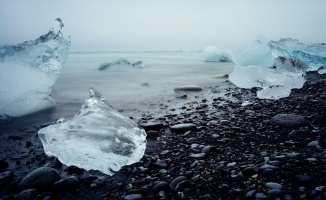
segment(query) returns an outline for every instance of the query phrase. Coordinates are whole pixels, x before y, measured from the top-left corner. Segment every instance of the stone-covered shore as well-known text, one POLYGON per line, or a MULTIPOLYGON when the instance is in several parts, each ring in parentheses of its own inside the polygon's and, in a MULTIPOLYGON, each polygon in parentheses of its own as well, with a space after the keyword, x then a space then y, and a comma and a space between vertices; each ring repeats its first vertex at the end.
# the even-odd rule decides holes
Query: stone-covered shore
MULTIPOLYGON (((247 90, 237 88, 230 83, 226 93, 234 100, 220 97, 211 99, 198 97, 198 101, 192 101, 179 108, 166 108, 180 111, 179 114, 169 114, 159 118, 154 115, 144 117, 137 122, 146 129, 148 142, 146 152, 141 161, 123 168, 111 177, 96 171, 88 172, 73 166, 68 167, 62 164, 55 158, 46 156, 37 134, 41 126, 8 135, 1 134, 0 145, 0 199, 48 199, 151 199, 303 199, 326 199, 326 76, 308 72, 306 83, 302 89, 294 90, 290 97, 277 100, 262 100, 255 98, 255 89, 247 90), (241 106, 243 101, 250 101, 249 105, 241 106)), ((212 89, 212 93, 219 93, 218 89, 212 89)))

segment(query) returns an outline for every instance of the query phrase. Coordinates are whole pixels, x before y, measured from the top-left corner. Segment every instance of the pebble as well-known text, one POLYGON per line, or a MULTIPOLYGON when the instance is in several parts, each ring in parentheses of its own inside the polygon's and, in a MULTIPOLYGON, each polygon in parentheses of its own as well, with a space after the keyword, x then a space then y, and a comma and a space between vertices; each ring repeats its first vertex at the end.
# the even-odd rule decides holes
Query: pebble
POLYGON ((4 171, 5 170, 6 170, 9 165, 6 161, 2 160, 0 160, 0 172, 4 171))
POLYGON ((162 169, 163 168, 167 168, 168 165, 167 164, 164 160, 159 160, 157 161, 153 164, 157 167, 162 169))
POLYGON ((170 188, 173 190, 178 190, 181 186, 182 188, 182 186, 186 181, 187 183, 187 178, 184 176, 180 176, 174 179, 170 182, 170 188))
POLYGON ((268 188, 271 189, 276 189, 280 190, 284 187, 282 185, 277 183, 272 182, 268 182, 264 185, 268 188))
POLYGON ((305 175, 296 175, 294 178, 295 181, 301 184, 306 185, 312 182, 313 181, 313 177, 305 175))
POLYGON ((19 188, 22 190, 27 189, 33 189, 42 190, 49 189, 56 181, 60 180, 60 176, 57 170, 54 169, 49 167, 41 167, 36 169, 23 178, 19 184, 19 188))
POLYGON ((295 128, 305 126, 309 124, 309 123, 303 116, 294 114, 277 114, 271 119, 271 123, 274 125, 287 128, 295 128))
POLYGON ((168 182, 164 181, 159 181, 157 182, 156 182, 153 188, 154 191, 165 191, 169 190, 169 186, 168 182))
POLYGON ((147 131, 146 134, 147 134, 146 138, 149 139, 156 140, 158 136, 158 132, 157 131, 149 130, 151 131, 147 131))
POLYGON ((1 192, 1 188, 8 184, 12 181, 13 181, 14 177, 14 173, 11 171, 7 171, 0 174, 0 190, 1 192))
POLYGON ((198 153, 196 154, 190 154, 190 157, 193 158, 204 158, 206 155, 206 153, 198 153))
POLYGON ((228 163, 227 166, 229 168, 234 168, 236 166, 237 162, 230 162, 232 163, 228 163))
POLYGON ((202 147, 201 153, 206 153, 207 154, 215 150, 217 148, 215 146, 209 145, 207 147, 206 145, 203 149, 202 147))
POLYGON ((24 190, 19 193, 16 197, 17 200, 33 200, 37 197, 38 193, 39 192, 35 189, 26 189, 28 190, 24 190))
POLYGON ((78 186, 78 181, 77 177, 73 176, 66 178, 58 181, 54 183, 53 188, 56 191, 61 192, 73 190, 77 188, 78 186))
POLYGON ((127 195, 122 198, 125 200, 138 200, 142 199, 142 195, 140 194, 129 194, 131 195, 127 195))
POLYGON ((191 123, 187 123, 183 124, 178 124, 171 127, 170 126, 171 131, 177 132, 178 133, 182 132, 182 133, 190 130, 194 130, 196 129, 196 125, 191 123))
POLYGON ((186 85, 184 86, 177 87, 173 90, 176 92, 185 91, 191 92, 204 90, 200 87, 195 85, 186 85))

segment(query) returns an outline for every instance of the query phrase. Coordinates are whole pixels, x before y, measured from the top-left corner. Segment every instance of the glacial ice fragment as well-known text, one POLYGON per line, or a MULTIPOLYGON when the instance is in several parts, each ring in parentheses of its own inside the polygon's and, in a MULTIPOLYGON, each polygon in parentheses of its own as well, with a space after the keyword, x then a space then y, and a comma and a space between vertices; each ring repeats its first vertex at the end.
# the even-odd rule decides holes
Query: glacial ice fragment
POLYGON ((273 62, 274 62, 274 58, 272 55, 270 48, 267 44, 268 44, 268 42, 262 35, 258 35, 260 36, 257 36, 256 40, 251 43, 244 48, 232 52, 232 60, 236 65, 243 66, 247 66, 251 65, 256 66, 268 67, 272 66, 273 62))
POLYGON ((99 66, 99 70, 112 69, 110 70, 118 69, 122 69, 131 67, 144 68, 144 64, 143 66, 142 61, 138 61, 132 64, 127 60, 123 58, 119 58, 117 61, 110 63, 103 63, 99 66))
POLYGON ((50 156, 55 156, 63 163, 67 165, 73 165, 88 170, 98 170, 106 174, 110 175, 119 170, 122 166, 129 165, 138 161, 142 158, 146 147, 146 132, 130 119, 124 116, 110 107, 108 103, 103 96, 94 89, 92 87, 89 91, 89 98, 75 116, 71 118, 39 130, 38 135, 42 142, 46 154, 50 156))
POLYGON ((309 67, 308 71, 313 71, 318 70, 319 67, 324 66, 326 65, 326 45, 325 43, 306 45, 295 39, 289 38, 281 38, 280 40, 276 41, 270 41, 268 44, 274 57, 282 56, 292 58, 299 59, 304 61, 308 63, 309 67))
POLYGON ((230 62, 232 60, 231 57, 230 52, 226 51, 228 50, 223 50, 223 49, 212 46, 207 46, 203 51, 204 61, 207 62, 230 62))
POLYGON ((305 81, 304 76, 303 78, 304 73, 273 69, 257 66, 235 66, 234 71, 229 75, 229 80, 239 87, 244 88, 250 88, 257 87, 261 89, 257 91, 257 97, 261 99, 277 99, 289 96, 292 88, 301 88, 305 81))
POLYGON ((33 41, 29 41, 16 45, 7 45, 0 47, 0 67, 1 71, 0 76, 0 116, 17 117, 55 106, 55 100, 51 97, 52 87, 56 81, 60 73, 60 70, 67 57, 71 42, 64 38, 61 33, 56 33, 51 30, 46 34, 41 36, 33 41))
POLYGON ((273 66, 274 67, 278 70, 283 70, 293 72, 306 72, 307 68, 308 70, 308 65, 305 61, 293 58, 289 58, 281 56, 280 56, 276 58, 275 59, 273 66))

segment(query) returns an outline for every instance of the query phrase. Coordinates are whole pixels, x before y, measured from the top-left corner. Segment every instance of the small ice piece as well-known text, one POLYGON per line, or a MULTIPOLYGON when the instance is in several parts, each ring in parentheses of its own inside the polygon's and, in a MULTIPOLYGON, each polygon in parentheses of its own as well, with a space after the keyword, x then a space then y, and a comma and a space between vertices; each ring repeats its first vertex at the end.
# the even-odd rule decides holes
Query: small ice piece
POLYGON ((274 62, 274 58, 272 55, 270 48, 267 44, 268 44, 268 42, 264 37, 263 35, 258 35, 260 36, 257 36, 256 40, 251 43, 244 48, 232 52, 232 60, 236 65, 243 66, 247 66, 251 65, 255 66, 270 67, 274 62))
POLYGON ((230 52, 229 52, 226 50, 212 46, 207 46, 203 51, 204 61, 207 62, 228 62, 232 61, 230 52))
POLYGON ((50 30, 47 34, 41 36, 35 40, 26 42, 16 45, 7 45, 0 47, 0 116, 18 117, 45 109, 55 105, 55 101, 51 96, 52 88, 58 77, 69 52, 70 42, 61 35, 50 30))
POLYGON ((326 65, 326 45, 325 43, 313 44, 307 45, 302 43, 298 40, 289 37, 287 38, 281 38, 280 40, 276 41, 270 41, 268 44, 274 57, 282 56, 292 58, 299 59, 304 61, 308 63, 309 67, 308 71, 312 71, 316 70, 320 67, 326 65))
POLYGON ((239 87, 244 88, 250 88, 257 87, 262 89, 257 91, 257 97, 261 99, 277 99, 289 96, 292 88, 300 88, 304 85, 305 80, 302 73, 297 73, 286 71, 273 69, 257 66, 235 66, 234 71, 229 75, 229 80, 239 87))
POLYGON ((108 103, 102 95, 94 89, 92 87, 89 91, 89 99, 85 103, 77 114, 73 117, 64 121, 61 120, 55 124, 39 130, 38 135, 42 142, 45 153, 50 156, 55 156, 63 163, 69 166, 73 165, 86 170, 98 170, 106 174, 111 175, 123 166, 137 162, 143 157, 146 146, 146 132, 142 129, 133 121, 110 107, 108 103))
POLYGON ((54 22, 58 24, 60 29, 60 32, 64 31, 63 30, 64 25, 63 21, 59 18, 56 18, 54 22))
POLYGON ((99 70, 111 69, 112 70, 119 69, 123 69, 131 67, 138 68, 143 68, 145 67, 142 61, 138 61, 132 64, 127 60, 123 58, 119 58, 117 61, 110 63, 103 63, 99 66, 99 70))

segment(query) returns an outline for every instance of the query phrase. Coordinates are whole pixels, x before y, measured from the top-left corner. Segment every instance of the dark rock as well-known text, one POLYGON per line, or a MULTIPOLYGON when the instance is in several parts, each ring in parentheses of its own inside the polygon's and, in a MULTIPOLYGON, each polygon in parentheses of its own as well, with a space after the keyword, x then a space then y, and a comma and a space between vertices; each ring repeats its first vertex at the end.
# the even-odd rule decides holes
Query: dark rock
POLYGON ((304 175, 297 175, 294 177, 294 181, 298 183, 303 185, 307 185, 311 183, 313 181, 313 177, 304 175))
POLYGON ((262 177, 265 179, 269 182, 276 182, 278 181, 275 171, 272 169, 268 168, 264 170, 262 174, 262 177))
POLYGON ((82 174, 85 170, 81 168, 76 167, 76 166, 71 165, 69 166, 68 167, 68 173, 71 174, 82 174))
POLYGON ((206 146, 201 150, 201 153, 206 153, 207 154, 217 149, 215 148, 217 147, 210 145, 206 146))
POLYGON ((175 98, 183 99, 187 99, 187 95, 185 94, 183 95, 178 96, 175 98))
POLYGON ((157 182, 156 182, 153 188, 153 190, 157 192, 161 191, 165 191, 169 190, 169 184, 167 182, 163 181, 159 181, 157 182))
POLYGON ((194 92, 204 90, 200 87, 195 85, 184 85, 186 86, 181 86, 174 89, 175 92, 179 92, 183 91, 188 92, 194 92))
POLYGON ((242 172, 244 176, 248 178, 249 177, 250 177, 255 174, 257 173, 256 169, 252 167, 248 167, 244 169, 243 168, 242 172))
POLYGON ((146 131, 155 130, 153 131, 158 131, 163 128, 165 127, 164 124, 157 122, 158 123, 151 122, 144 124, 140 124, 141 127, 146 131))
POLYGON ((26 141, 25 145, 26 147, 30 147, 32 145, 31 141, 26 141))
POLYGON ((60 192, 70 191, 76 189, 78 186, 78 179, 76 177, 72 176, 73 177, 69 177, 58 181, 53 184, 53 190, 62 193, 60 192))
POLYGON ((277 197, 282 196, 283 195, 283 191, 278 189, 271 189, 273 190, 269 190, 267 193, 268 196, 277 197))
POLYGON ((155 165, 155 166, 159 168, 167 168, 168 165, 167 164, 164 160, 159 160, 153 164, 155 165))
POLYGON ((131 195, 127 195, 122 198, 125 200, 138 200, 142 199, 142 195, 140 194, 129 194, 131 195))
POLYGON ((272 118, 271 121, 272 124, 278 126, 286 128, 293 128, 305 126, 309 124, 308 120, 306 120, 303 116, 294 114, 278 114, 272 118))
POLYGON ((182 133, 186 132, 187 131, 194 130, 196 129, 196 125, 191 123, 187 123, 183 124, 178 124, 171 127, 170 128, 173 132, 182 133))
POLYGON ((14 177, 14 173, 11 171, 6 171, 8 172, 4 172, 0 174, 0 189, 7 185, 8 184, 12 181, 13 181, 14 177))
POLYGON ((60 180, 60 176, 58 172, 54 169, 49 167, 41 167, 37 169, 36 169, 30 173, 25 177, 22 180, 19 184, 19 188, 22 190, 27 189, 29 189, 48 190, 56 181, 60 180))
POLYGON ((18 200, 33 200, 37 197, 38 193, 39 192, 35 189, 26 189, 28 190, 24 190, 17 195, 16 198, 18 200))
POLYGON ((249 191, 245 194, 245 198, 247 199, 249 199, 253 198, 257 191, 254 189, 249 191))
POLYGON ((170 182, 170 188, 173 190, 178 190, 180 188, 187 182, 187 178, 184 176, 180 176, 174 179, 170 182))
POLYGON ((0 172, 4 171, 5 170, 6 170, 9 165, 6 161, 2 160, 0 160, 0 172))
POLYGON ((146 134, 147 134, 146 138, 149 139, 156 140, 158 136, 158 132, 157 131, 149 130, 151 131, 147 131, 146 134))
POLYGON ((191 137, 193 138, 189 138, 185 141, 189 144, 191 144, 198 140, 199 139, 195 138, 191 137))

